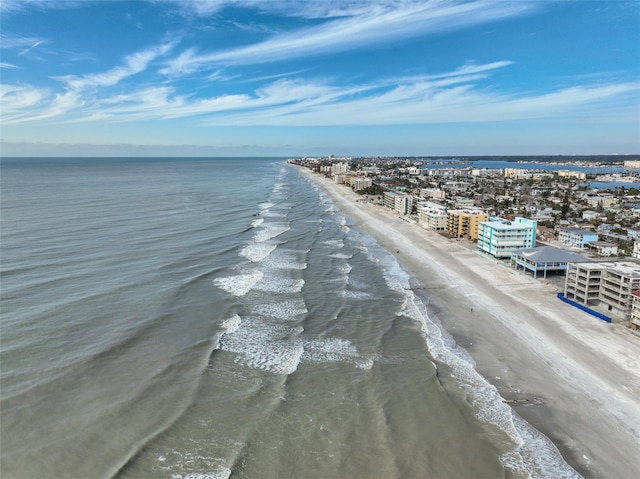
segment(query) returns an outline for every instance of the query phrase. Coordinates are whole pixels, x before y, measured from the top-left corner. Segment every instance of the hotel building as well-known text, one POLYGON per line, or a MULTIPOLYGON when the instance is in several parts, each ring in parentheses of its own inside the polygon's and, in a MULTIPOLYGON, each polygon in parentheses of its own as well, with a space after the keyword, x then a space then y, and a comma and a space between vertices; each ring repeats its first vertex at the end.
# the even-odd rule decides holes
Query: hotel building
POLYGON ((498 219, 479 223, 478 238, 478 248, 483 251, 497 258, 510 257, 513 250, 526 249, 535 247, 537 224, 535 221, 520 217, 516 217, 513 221, 498 219))

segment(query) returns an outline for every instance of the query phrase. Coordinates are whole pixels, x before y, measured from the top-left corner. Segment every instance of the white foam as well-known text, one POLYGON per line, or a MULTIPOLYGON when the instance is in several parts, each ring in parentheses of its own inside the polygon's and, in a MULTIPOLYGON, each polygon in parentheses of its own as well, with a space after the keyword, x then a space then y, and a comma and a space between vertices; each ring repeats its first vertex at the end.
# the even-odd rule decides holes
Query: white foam
POLYGON ((288 249, 279 248, 263 262, 264 266, 275 269, 288 270, 302 270, 307 268, 307 263, 299 261, 298 257, 300 253, 306 254, 307 252, 299 252, 288 249))
POLYGON ((172 474, 170 479, 229 479, 232 473, 231 469, 224 467, 219 467, 216 471, 206 472, 189 473, 185 475, 179 474, 172 474))
POLYGON ((352 269, 352 267, 350 264, 346 263, 339 265, 336 268, 337 271, 344 274, 344 275, 348 275, 352 269))
POLYGON ((331 246, 339 249, 344 247, 344 241, 341 239, 336 239, 332 240, 326 240, 321 243, 328 246, 331 246))
POLYGON ((275 206, 275 204, 270 202, 265 202, 258 205, 260 210, 265 211, 263 210, 267 210, 274 206, 275 206))
POLYGON ((276 293, 296 293, 301 292, 305 282, 304 279, 288 278, 275 274, 263 275, 262 280, 255 284, 256 289, 260 291, 276 293))
POLYGON ((221 323, 221 327, 225 328, 226 332, 226 334, 230 334, 236 331, 239 327, 241 323, 241 319, 239 315, 237 314, 232 317, 225 320, 221 323))
POLYGON ((277 222, 271 223, 263 223, 257 230, 254 236, 254 240, 257 242, 264 242, 268 240, 276 237, 280 235, 289 230, 290 230, 290 226, 286 224, 277 222))
POLYGON ((252 262, 258 262, 262 260, 268 256, 274 251, 278 244, 266 243, 252 243, 245 246, 240 252, 240 254, 252 262))
POLYGON ((271 303, 262 303, 257 305, 252 308, 252 312, 285 320, 297 320, 302 315, 308 313, 304 300, 300 298, 298 299, 288 300, 271 303))
POLYGON ((303 352, 302 342, 299 338, 302 328, 292 328, 282 325, 270 324, 254 318, 250 319, 244 318, 239 329, 232 334, 224 335, 220 342, 220 348, 238 354, 234 362, 250 367, 279 374, 290 374, 296 370, 303 352))
POLYGON ((274 218, 283 218, 287 216, 286 212, 282 212, 267 210, 261 213, 263 217, 274 218))
POLYGON ((263 273, 259 271, 255 271, 255 272, 213 279, 213 283, 220 288, 227 292, 235 295, 236 296, 243 296, 254 287, 254 285, 262 279, 263 273))
POLYGON ((264 218, 258 218, 253 221, 252 220, 251 226, 255 228, 256 227, 260 225, 264 222, 264 218))
POLYGON ((371 299, 373 296, 369 293, 363 291, 343 290, 341 293, 343 297, 351 299, 371 299))
POLYGON ((352 255, 343 253, 334 253, 327 256, 338 259, 343 259, 347 260, 352 258, 352 255))
POLYGON ((356 361, 359 357, 358 351, 353 344, 345 339, 335 338, 328 338, 324 339, 315 339, 304 342, 304 353, 301 359, 306 362, 316 363, 337 362, 345 362, 343 361, 354 362, 360 366, 366 364, 361 360, 356 361))

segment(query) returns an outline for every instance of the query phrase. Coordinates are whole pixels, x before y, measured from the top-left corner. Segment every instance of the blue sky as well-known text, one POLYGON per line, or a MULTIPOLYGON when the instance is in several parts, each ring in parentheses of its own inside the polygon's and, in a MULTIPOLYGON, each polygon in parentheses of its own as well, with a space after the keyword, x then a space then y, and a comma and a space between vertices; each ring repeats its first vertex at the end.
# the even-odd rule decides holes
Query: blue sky
POLYGON ((128 1, 70 0, 2 0, 0 38, 1 152, 3 156, 174 156, 461 155, 618 154, 640 153, 640 1, 520 0, 449 1, 445 0, 170 0, 128 1))

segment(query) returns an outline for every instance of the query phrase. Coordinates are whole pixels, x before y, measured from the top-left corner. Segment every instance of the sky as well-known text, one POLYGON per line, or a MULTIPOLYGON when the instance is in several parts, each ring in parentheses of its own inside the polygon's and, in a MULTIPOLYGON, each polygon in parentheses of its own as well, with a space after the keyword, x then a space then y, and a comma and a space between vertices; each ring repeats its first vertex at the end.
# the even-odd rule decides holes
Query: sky
POLYGON ((593 0, 173 0, 1 0, 0 5, 0 155, 6 156, 419 156, 640 154, 640 1, 593 0))

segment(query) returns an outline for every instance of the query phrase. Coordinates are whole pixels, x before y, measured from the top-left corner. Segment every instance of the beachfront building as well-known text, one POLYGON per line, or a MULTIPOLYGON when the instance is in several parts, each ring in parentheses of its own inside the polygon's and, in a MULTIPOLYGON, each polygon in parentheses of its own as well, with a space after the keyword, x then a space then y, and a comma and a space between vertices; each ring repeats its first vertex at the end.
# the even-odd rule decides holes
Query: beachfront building
POLYGON ((611 243, 603 241, 596 241, 588 244, 589 251, 599 256, 603 257, 618 256, 618 245, 614 243, 611 243))
POLYGON ((373 181, 371 178, 363 177, 353 177, 352 180, 352 185, 355 191, 359 191, 368 187, 370 187, 373 185, 373 181))
POLYGON ((349 164, 350 163, 343 162, 339 162, 341 163, 336 163, 332 165, 331 166, 331 173, 335 175, 340 174, 344 174, 348 173, 350 169, 349 164))
POLYGON ((418 221, 420 225, 427 229, 438 231, 446 231, 448 215, 446 206, 433 202, 426 201, 418 204, 417 207, 418 221))
POLYGON ((533 248, 511 251, 511 264, 517 271, 521 266, 524 272, 530 271, 536 279, 538 274, 542 273, 545 279, 548 273, 564 274, 567 268, 568 263, 575 263, 589 261, 586 257, 574 252, 552 246, 545 245, 533 248))
POLYGON ((339 184, 347 184, 349 180, 349 175, 342 173, 338 173, 340 174, 333 174, 333 177, 334 183, 339 184))
POLYGON ((632 304, 631 317, 630 321, 631 321, 630 327, 635 330, 640 329, 640 290, 632 291, 632 304))
POLYGON ((384 205, 389 208, 403 215, 406 215, 410 213, 412 208, 412 196, 394 191, 384 191, 384 205))
POLYGON ((635 241, 633 247, 632 257, 639 258, 640 258, 640 241, 635 241))
POLYGON ((479 249, 497 258, 511 257, 511 252, 518 249, 526 249, 535 247, 537 224, 535 221, 520 217, 516 217, 513 221, 498 218, 479 223, 478 238, 477 244, 479 249))
POLYGON ((570 227, 568 228, 564 228, 559 231, 558 238, 559 242, 565 245, 580 248, 586 248, 589 243, 598 241, 598 235, 596 232, 575 227, 570 227))
POLYGON ((632 305, 633 291, 640 289, 640 264, 628 261, 624 262, 572 263, 567 264, 567 271, 565 281, 564 297, 577 303, 590 308, 594 307, 610 317, 620 320, 630 320, 632 305))
POLYGON ((445 198, 445 191, 438 188, 424 188, 420 190, 421 197, 422 196, 426 199, 437 199, 444 200, 445 198))
POLYGON ((464 209, 466 210, 449 210, 447 213, 447 230, 453 237, 468 239, 474 241, 478 239, 479 223, 489 219, 487 214, 480 210, 464 209))

